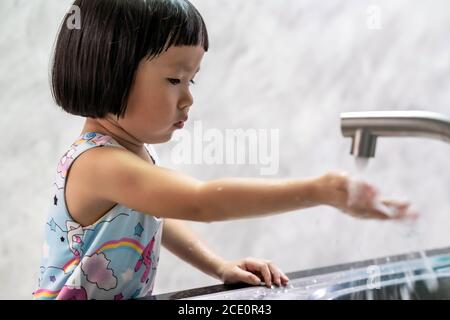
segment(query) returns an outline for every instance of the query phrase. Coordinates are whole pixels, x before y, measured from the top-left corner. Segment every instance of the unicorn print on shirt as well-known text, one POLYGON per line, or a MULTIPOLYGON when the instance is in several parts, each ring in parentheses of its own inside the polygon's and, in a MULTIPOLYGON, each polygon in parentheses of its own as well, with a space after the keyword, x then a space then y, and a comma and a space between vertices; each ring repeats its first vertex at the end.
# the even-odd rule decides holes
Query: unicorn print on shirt
POLYGON ((84 231, 83 227, 79 224, 73 221, 66 221, 67 233, 67 238, 69 245, 70 250, 74 253, 75 256, 81 256, 81 249, 83 244, 82 239, 84 235, 84 231))

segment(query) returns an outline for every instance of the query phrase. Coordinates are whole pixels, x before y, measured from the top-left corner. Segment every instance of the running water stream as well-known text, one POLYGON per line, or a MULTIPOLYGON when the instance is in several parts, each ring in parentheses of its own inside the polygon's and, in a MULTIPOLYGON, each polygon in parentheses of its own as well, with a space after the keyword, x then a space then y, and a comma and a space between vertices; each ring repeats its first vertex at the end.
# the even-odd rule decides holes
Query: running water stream
MULTIPOLYGON (((407 219, 396 221, 396 223, 401 224, 402 233, 404 237, 407 237, 411 244, 411 248, 410 252, 419 252, 419 257, 423 263, 422 274, 427 289, 431 292, 437 291, 439 284, 437 276, 430 259, 426 254, 421 235, 419 221, 406 218, 407 219)), ((368 166, 368 158, 355 158, 357 171, 354 181, 354 185, 349 186, 350 192, 354 192, 350 194, 349 198, 362 196, 358 194, 358 184, 368 166)), ((402 288, 401 294, 394 298, 405 300, 411 299, 414 293, 414 283, 416 280, 414 273, 406 268, 404 271, 404 275, 408 286, 406 291, 402 288)), ((374 207, 392 217, 396 214, 396 212, 382 203, 378 197, 374 201, 374 207)), ((378 259, 375 259, 375 265, 379 266, 390 263, 389 258, 382 258, 378 259)), ((409 253, 407 259, 409 260, 418 259, 417 254, 409 253)), ((379 288, 381 295, 377 295, 382 299, 389 299, 389 296, 383 296, 383 290, 379 288)), ((351 297, 357 299, 358 299, 358 293, 351 297)), ((367 298, 371 298, 371 294, 367 294, 367 298)))

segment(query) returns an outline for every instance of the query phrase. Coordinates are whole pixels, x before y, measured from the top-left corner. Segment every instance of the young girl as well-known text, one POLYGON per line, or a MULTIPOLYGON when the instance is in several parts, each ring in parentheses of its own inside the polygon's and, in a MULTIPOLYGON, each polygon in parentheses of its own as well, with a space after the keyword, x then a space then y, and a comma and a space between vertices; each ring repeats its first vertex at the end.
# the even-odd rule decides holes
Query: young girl
POLYGON ((52 70, 52 90, 56 103, 71 114, 86 117, 81 133, 58 163, 50 211, 45 226, 45 234, 38 286, 34 293, 34 299, 124 299, 144 297, 152 293, 161 244, 179 257, 208 274, 226 283, 244 282, 249 284, 286 285, 289 279, 274 263, 262 259, 248 258, 237 261, 226 261, 211 251, 181 220, 210 222, 262 216, 321 205, 330 205, 359 218, 403 218, 409 216, 408 204, 391 201, 376 202, 377 193, 371 185, 359 181, 357 196, 351 190, 350 180, 345 174, 331 173, 308 179, 277 179, 225 178, 204 182, 159 166, 153 148, 147 149, 146 144, 168 142, 175 130, 183 127, 193 100, 189 87, 199 69, 203 55, 208 49, 208 34, 202 18, 192 4, 185 0, 78 0, 73 4, 79 8, 80 28, 69 27, 70 12, 65 16, 57 39, 52 70), (387 213, 394 210, 394 217, 387 213))

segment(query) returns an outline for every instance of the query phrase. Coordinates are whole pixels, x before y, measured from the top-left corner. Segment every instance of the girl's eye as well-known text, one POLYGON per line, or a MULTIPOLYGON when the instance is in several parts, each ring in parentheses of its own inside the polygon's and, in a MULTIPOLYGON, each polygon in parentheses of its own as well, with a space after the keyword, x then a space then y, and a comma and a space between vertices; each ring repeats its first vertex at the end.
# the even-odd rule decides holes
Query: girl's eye
MULTIPOLYGON (((178 79, 169 78, 168 80, 171 84, 175 85, 180 84, 181 81, 178 79)), ((190 80, 191 85, 192 84, 195 84, 195 81, 194 80, 190 80)))
POLYGON ((180 83, 180 80, 179 79, 175 79, 169 78, 168 80, 171 84, 176 85, 180 83))

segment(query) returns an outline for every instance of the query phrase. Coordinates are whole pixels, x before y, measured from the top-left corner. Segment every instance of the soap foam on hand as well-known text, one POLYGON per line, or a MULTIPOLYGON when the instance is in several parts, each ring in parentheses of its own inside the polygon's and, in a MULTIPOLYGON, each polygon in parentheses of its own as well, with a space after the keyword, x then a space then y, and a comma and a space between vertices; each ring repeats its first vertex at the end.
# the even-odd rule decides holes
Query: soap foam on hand
POLYGON ((403 220, 401 221, 407 220, 416 221, 419 216, 419 214, 411 209, 409 201, 404 201, 392 202, 392 205, 388 205, 384 203, 376 196, 373 203, 373 207, 392 219, 403 220))
POLYGON ((348 198, 348 205, 351 206, 360 205, 365 203, 369 206, 379 211, 388 217, 392 219, 397 219, 399 218, 404 219, 408 218, 413 219, 417 218, 417 214, 409 212, 405 213, 401 211, 408 209, 402 209, 396 206, 390 206, 382 202, 379 196, 378 191, 371 186, 364 182, 354 178, 349 179, 348 190, 349 195, 348 198))
POLYGON ((378 195, 378 191, 371 186, 372 192, 374 191, 375 195, 373 199, 370 199, 370 195, 368 196, 367 194, 369 190, 368 185, 358 178, 360 174, 368 168, 369 158, 360 157, 356 157, 355 160, 356 167, 359 174, 355 177, 349 178, 348 190, 349 194, 348 205, 351 206, 364 201, 369 201, 369 205, 373 208, 379 211, 391 219, 395 219, 402 218, 403 221, 406 218, 415 219, 418 217, 418 213, 411 213, 409 212, 405 214, 401 212, 400 208, 393 206, 389 206, 382 202, 378 195))
POLYGON ((374 199, 373 206, 376 210, 378 210, 390 218, 395 218, 399 216, 400 216, 400 212, 394 208, 392 207, 390 207, 381 202, 378 197, 374 199))
POLYGON ((348 199, 347 203, 349 207, 359 207, 364 204, 368 207, 373 200, 371 199, 373 192, 377 193, 377 191, 369 187, 369 185, 361 180, 353 178, 349 178, 347 187, 348 193, 348 199))

